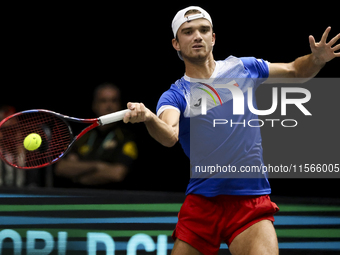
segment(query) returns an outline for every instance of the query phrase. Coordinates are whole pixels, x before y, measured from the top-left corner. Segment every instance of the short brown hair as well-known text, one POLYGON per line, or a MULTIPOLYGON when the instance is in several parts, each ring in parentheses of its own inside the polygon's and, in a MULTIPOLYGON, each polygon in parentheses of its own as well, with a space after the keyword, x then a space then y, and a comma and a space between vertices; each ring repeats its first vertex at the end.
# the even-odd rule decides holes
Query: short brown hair
POLYGON ((188 10, 185 14, 184 16, 192 14, 196 14, 201 13, 199 10, 193 9, 192 10, 188 10))
MULTIPOLYGON (((184 16, 192 14, 197 14, 202 13, 198 10, 194 9, 190 10, 188 10, 184 15, 184 16)), ((178 36, 176 33, 176 39, 178 42, 178 36)))
MULTIPOLYGON (((190 10, 188 10, 184 15, 184 16, 193 14, 197 14, 201 13, 201 11, 194 9, 190 10)), ((178 36, 176 33, 176 38, 175 38, 178 42, 178 36)))

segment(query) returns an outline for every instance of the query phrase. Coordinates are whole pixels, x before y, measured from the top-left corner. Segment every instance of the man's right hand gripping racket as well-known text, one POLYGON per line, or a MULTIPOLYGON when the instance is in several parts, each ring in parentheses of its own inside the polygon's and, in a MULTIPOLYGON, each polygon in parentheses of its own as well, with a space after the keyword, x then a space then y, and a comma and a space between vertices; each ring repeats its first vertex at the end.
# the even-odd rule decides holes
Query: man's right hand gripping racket
POLYGON ((6 163, 14 167, 22 169, 34 169, 44 167, 55 163, 63 157, 70 149, 75 142, 86 133, 92 129, 99 126, 108 124, 122 120, 129 109, 120 111, 92 119, 81 119, 67 116, 47 110, 30 110, 17 113, 6 118, 0 122, 0 158, 6 163), (69 122, 86 123, 90 125, 83 129, 79 134, 74 136, 69 122), (34 147, 30 143, 29 139, 37 139, 34 147))

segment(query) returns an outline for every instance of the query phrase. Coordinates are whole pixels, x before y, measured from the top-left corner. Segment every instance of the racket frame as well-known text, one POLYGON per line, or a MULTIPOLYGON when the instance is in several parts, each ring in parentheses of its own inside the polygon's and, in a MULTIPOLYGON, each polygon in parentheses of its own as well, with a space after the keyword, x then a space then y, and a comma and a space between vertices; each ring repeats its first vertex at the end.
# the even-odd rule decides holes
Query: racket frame
POLYGON ((33 169, 42 168, 51 165, 55 163, 65 156, 69 151, 75 142, 79 139, 85 134, 89 131, 97 127, 115 122, 120 120, 124 117, 125 113, 131 110, 124 110, 99 117, 100 118, 85 119, 72 117, 58 113, 53 111, 42 109, 35 109, 33 110, 28 110, 16 113, 12 115, 7 117, 0 122, 0 127, 9 119, 19 116, 23 114, 40 112, 44 112, 50 114, 52 114, 62 120, 67 126, 69 130, 71 137, 71 141, 68 146, 66 150, 58 157, 49 162, 42 164, 38 166, 28 167, 24 167, 16 165, 7 161, 0 151, 0 157, 3 161, 12 166, 16 168, 23 169, 33 169), (70 125, 67 121, 79 123, 91 124, 82 130, 78 135, 74 136, 70 125))

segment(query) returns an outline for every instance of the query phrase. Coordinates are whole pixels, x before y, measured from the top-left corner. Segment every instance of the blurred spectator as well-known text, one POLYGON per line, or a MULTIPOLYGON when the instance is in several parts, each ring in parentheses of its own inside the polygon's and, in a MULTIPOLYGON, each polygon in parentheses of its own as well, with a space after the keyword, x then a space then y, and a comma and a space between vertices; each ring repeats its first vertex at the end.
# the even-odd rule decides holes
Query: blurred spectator
POLYGON ((1 121, 7 117, 15 113, 16 111, 14 107, 12 106, 7 105, 4 105, 0 106, 0 121, 1 121))
MULTIPOLYGON (((44 171, 40 169, 27 171, 25 170, 15 168, 10 166, 6 164, 0 160, 0 186, 5 187, 30 187, 45 186, 45 181, 46 175, 44 171)), ((9 105, 2 105, 0 108, 0 121, 11 115, 15 113, 16 111, 14 107, 9 105)))
MULTIPOLYGON (((98 127, 89 132, 76 142, 70 153, 65 158, 60 160, 56 165, 55 170, 56 178, 55 187, 74 187, 76 188, 88 187, 111 189, 116 189, 125 188, 126 179, 138 154, 136 145, 130 134, 121 127, 121 123, 117 122, 112 124, 98 127)), ((110 83, 105 83, 100 85, 95 89, 92 107, 93 112, 98 116, 107 114, 121 110, 120 93, 119 88, 110 83)))
MULTIPOLYGON (((5 164, 4 162, 0 160, 0 186, 13 187, 21 187, 25 185, 25 171, 18 169, 15 168, 5 164)), ((15 108, 11 106, 7 105, 4 105, 0 107, 0 122, 7 117, 15 113, 15 108)))

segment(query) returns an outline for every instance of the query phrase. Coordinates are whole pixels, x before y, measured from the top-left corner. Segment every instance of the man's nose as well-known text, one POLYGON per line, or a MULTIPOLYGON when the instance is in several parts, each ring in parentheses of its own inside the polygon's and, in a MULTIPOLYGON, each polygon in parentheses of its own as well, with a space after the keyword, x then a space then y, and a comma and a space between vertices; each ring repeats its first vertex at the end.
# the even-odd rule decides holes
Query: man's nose
POLYGON ((202 41, 202 37, 200 32, 197 30, 194 32, 194 41, 197 42, 201 42, 202 41))

